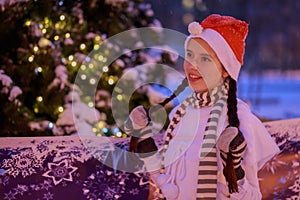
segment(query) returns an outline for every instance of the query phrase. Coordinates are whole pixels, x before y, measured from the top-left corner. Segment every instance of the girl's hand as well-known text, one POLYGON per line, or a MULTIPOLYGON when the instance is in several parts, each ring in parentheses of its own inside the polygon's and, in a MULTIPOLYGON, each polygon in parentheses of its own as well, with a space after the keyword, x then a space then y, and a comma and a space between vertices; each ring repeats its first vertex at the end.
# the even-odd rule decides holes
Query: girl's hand
POLYGON ((131 112, 128 119, 126 120, 124 125, 125 131, 129 136, 133 136, 139 138, 140 138, 146 134, 151 132, 152 133, 151 129, 151 125, 146 108, 142 107, 144 106, 139 106, 135 108, 131 111, 131 112))
POLYGON ((145 127, 149 124, 149 119, 148 114, 146 108, 142 106, 137 106, 139 107, 134 108, 131 112, 129 116, 129 120, 130 119, 132 124, 132 128, 135 130, 137 130, 141 129, 145 127))
POLYGON ((239 129, 235 127, 228 127, 223 131, 218 139, 217 144, 216 144, 219 149, 221 153, 222 162, 224 167, 223 173, 228 183, 228 188, 230 193, 238 192, 238 186, 237 181, 243 179, 245 175, 244 171, 241 166, 241 160, 244 153, 247 145, 243 135, 239 129))
POLYGON ((151 155, 157 151, 157 148, 155 142, 152 137, 153 136, 152 129, 152 124, 148 115, 148 113, 147 109, 142 106, 137 106, 139 107, 134 108, 130 114, 124 125, 125 131, 131 138, 129 149, 129 151, 137 152, 138 153, 143 153, 139 155, 142 157, 146 157, 150 155, 151 155))

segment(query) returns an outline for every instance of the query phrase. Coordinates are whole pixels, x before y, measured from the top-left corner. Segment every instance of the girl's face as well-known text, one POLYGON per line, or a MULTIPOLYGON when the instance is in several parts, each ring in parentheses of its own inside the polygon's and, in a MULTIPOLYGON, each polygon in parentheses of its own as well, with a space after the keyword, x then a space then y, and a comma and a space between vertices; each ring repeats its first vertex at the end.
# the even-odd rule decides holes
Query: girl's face
POLYGON ((207 91, 210 89, 212 89, 221 84, 228 75, 228 74, 224 69, 222 65, 217 56, 211 47, 203 40, 199 38, 193 38, 188 41, 185 54, 184 68, 187 79, 188 79, 189 85, 194 91, 201 92, 207 91))

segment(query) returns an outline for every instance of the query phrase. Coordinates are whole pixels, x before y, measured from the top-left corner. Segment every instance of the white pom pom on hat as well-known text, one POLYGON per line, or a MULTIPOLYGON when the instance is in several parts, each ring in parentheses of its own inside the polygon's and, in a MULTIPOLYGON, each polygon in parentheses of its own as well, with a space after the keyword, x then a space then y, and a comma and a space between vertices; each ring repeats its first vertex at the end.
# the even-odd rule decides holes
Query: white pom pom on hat
POLYGON ((200 23, 193 21, 195 22, 191 22, 188 26, 188 31, 191 35, 196 36, 201 34, 203 30, 203 28, 200 24, 200 23))

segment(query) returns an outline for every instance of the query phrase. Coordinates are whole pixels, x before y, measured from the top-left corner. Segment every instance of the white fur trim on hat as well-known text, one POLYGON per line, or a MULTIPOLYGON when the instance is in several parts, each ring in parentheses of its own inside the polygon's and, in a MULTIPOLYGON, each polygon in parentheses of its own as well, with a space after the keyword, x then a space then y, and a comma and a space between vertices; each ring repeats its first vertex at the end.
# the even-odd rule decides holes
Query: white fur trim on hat
POLYGON ((186 38, 184 45, 186 49, 188 41, 192 38, 200 38, 206 41, 212 48, 213 49, 226 70, 232 78, 236 81, 237 81, 241 65, 237 59, 233 51, 229 45, 223 37, 216 31, 208 28, 203 30, 200 34, 192 34, 186 38))

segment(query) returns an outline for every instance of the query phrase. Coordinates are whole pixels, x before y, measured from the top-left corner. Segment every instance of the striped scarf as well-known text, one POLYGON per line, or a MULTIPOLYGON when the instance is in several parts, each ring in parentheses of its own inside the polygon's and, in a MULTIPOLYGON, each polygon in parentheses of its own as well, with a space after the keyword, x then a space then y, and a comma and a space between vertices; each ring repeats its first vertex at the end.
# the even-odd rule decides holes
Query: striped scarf
MULTIPOLYGON (((200 154, 200 158, 198 174, 197 196, 197 200, 204 199, 208 200, 212 199, 216 199, 217 177, 217 165, 216 148, 215 146, 217 137, 216 133, 219 119, 223 108, 226 103, 227 97, 228 83, 225 81, 224 85, 221 85, 208 92, 198 93, 195 92, 184 100, 175 113, 166 131, 166 137, 165 142, 162 149, 162 156, 160 173, 163 174, 165 173, 165 153, 173 136, 172 133, 176 126, 180 121, 186 113, 186 108, 190 105, 196 108, 201 108, 207 106, 213 106, 208 120, 206 126, 204 135, 203 142, 200 154)), ((160 198, 163 199, 164 198, 162 193, 160 190, 160 198)))

